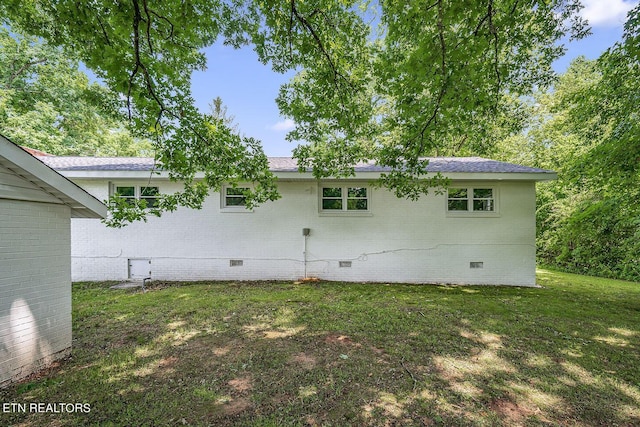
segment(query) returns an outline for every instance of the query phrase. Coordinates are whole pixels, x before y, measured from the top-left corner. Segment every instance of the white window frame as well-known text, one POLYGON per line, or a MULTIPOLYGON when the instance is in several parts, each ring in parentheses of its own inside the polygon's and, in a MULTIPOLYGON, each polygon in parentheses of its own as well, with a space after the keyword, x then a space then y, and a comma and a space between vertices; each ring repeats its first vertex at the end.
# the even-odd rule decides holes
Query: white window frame
POLYGON ((336 182, 326 181, 318 184, 318 211, 321 216, 372 216, 372 194, 370 185, 362 182, 336 182), (342 209, 323 209, 323 200, 333 198, 329 197, 324 197, 324 188, 341 188, 341 194, 339 198, 335 197, 336 200, 341 200, 342 209), (348 210, 348 200, 366 200, 367 209, 358 209, 348 210), (362 188, 366 190, 366 197, 349 197, 349 189, 362 188))
MULTIPOLYGON (((134 196, 126 196, 120 195, 124 199, 139 200, 145 199, 143 200, 156 199, 157 201, 157 196, 161 195, 160 187, 157 185, 144 185, 129 183, 121 183, 117 182, 115 183, 111 183, 110 192, 110 196, 114 195, 118 192, 118 188, 122 188, 129 187, 134 189, 134 196), (156 197, 144 196, 142 194, 142 188, 156 188, 158 192, 156 197)), ((147 206, 150 208, 154 206, 147 206)))
MULTIPOLYGON (((227 205, 228 190, 235 190, 252 189, 252 186, 248 184, 242 184, 234 186, 230 185, 223 185, 220 191, 220 212, 233 212, 248 213, 253 212, 253 209, 247 209, 244 204, 238 205, 227 205)), ((243 197, 238 195, 230 195, 230 197, 243 197)))
POLYGON ((454 217, 495 217, 500 216, 499 209, 499 193, 498 188, 494 185, 476 184, 470 185, 453 183, 455 184, 450 185, 445 194, 445 209, 447 216, 454 217), (467 204, 467 210, 449 210, 449 200, 457 200, 449 197, 449 189, 463 189, 467 191, 467 197, 456 199, 459 200, 465 200, 467 204), (493 210, 474 210, 474 201, 478 200, 492 200, 493 206, 493 210), (474 198, 474 190, 486 190, 492 190, 492 198, 474 198))

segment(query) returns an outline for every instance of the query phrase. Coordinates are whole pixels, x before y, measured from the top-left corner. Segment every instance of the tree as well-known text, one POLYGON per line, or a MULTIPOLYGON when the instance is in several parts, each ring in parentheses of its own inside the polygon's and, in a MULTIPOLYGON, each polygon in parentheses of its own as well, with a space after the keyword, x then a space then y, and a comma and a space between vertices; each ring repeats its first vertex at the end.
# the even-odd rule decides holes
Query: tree
POLYGON ((146 141, 133 137, 129 131, 119 108, 117 95, 98 83, 91 83, 86 74, 80 71, 77 61, 65 57, 60 49, 49 45, 33 37, 25 37, 11 32, 6 28, 0 28, 0 127, 3 133, 17 143, 57 155, 121 156, 150 154, 151 145, 146 141))
MULTIPOLYGON (((190 94, 190 73, 206 64, 201 50, 220 37, 236 47, 252 44, 262 62, 271 64, 275 71, 298 70, 298 74, 282 88, 278 101, 282 114, 294 118, 297 125, 288 138, 303 142, 294 152, 302 168, 312 167, 317 177, 349 175, 356 160, 371 159, 393 169, 381 181, 400 196, 417 197, 429 188, 417 179, 424 177, 425 155, 431 154, 443 139, 482 138, 490 127, 504 93, 521 96, 552 81, 551 62, 563 52, 555 43, 569 31, 577 38, 586 33, 584 24, 577 15, 579 0, 486 0, 462 3, 454 0, 414 0, 369 2, 353 0, 312 0, 308 1, 238 0, 173 2, 156 0, 33 1, 7 0, 0 6, 0 13, 9 23, 72 52, 113 90, 126 96, 128 116, 140 133, 153 139, 156 158, 173 178, 185 182, 184 191, 159 203, 161 209, 174 209, 179 203, 198 208, 210 189, 219 189, 223 182, 254 181, 256 185, 246 198, 249 206, 279 197, 259 142, 231 133, 223 122, 197 112, 190 94), (205 178, 196 182, 195 172, 202 172, 205 178)), ((129 216, 143 217, 142 210, 129 216)))
POLYGON ((556 256, 555 261, 565 267, 594 274, 640 280, 640 190, 640 107, 638 95, 640 91, 640 5, 628 13, 623 40, 612 47, 599 58, 594 67, 601 78, 588 83, 574 96, 568 97, 563 106, 567 110, 568 119, 573 125, 572 134, 582 141, 573 160, 569 162, 570 168, 568 175, 576 187, 574 210, 568 214, 559 243, 564 246, 563 251, 554 246, 548 253, 556 256))
POLYGON ((216 119, 222 119, 224 124, 228 127, 232 129, 233 131, 238 132, 238 126, 235 122, 235 116, 229 114, 227 106, 223 103, 222 99, 218 96, 209 104, 210 110, 210 114, 216 119))
POLYGON ((629 12, 623 41, 612 47, 595 62, 579 57, 560 78, 551 92, 539 92, 533 101, 536 110, 529 123, 526 132, 503 143, 503 158, 558 171, 559 177, 557 181, 538 186, 538 255, 543 263, 579 273, 636 280, 640 280, 640 171, 640 108, 638 101, 640 74, 640 62, 638 46, 640 7, 629 12))

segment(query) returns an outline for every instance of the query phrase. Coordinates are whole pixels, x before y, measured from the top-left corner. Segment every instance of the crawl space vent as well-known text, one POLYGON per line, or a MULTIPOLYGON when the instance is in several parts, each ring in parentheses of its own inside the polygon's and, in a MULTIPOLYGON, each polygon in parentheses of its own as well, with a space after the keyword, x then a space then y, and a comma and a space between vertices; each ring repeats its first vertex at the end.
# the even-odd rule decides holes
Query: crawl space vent
POLYGON ((473 269, 482 269, 483 267, 483 262, 470 262, 470 268, 473 269))
POLYGON ((236 267, 243 266, 243 260, 230 260, 230 267, 236 267))
POLYGON ((344 268, 348 268, 352 267, 352 261, 339 261, 339 267, 344 268))

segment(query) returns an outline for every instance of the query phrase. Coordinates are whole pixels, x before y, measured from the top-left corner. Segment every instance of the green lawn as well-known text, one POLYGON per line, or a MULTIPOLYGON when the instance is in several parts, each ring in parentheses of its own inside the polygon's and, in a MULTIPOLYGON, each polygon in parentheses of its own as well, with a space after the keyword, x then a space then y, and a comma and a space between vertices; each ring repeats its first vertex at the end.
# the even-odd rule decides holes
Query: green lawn
POLYGON ((283 282, 163 284, 147 292, 112 290, 104 283, 80 283, 73 286, 73 356, 44 374, 0 392, 0 403, 90 403, 90 412, 66 414, 0 413, 0 424, 37 425, 255 425, 259 426, 320 425, 512 426, 517 425, 640 425, 640 284, 565 274, 541 269, 537 278, 543 288, 420 286, 410 285, 321 283, 296 284, 283 282))

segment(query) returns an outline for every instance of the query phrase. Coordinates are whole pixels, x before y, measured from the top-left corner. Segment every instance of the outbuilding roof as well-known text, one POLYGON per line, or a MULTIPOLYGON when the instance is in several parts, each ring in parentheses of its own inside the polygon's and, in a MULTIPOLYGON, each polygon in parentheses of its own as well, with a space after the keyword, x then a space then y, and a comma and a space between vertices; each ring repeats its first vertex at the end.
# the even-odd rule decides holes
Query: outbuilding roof
POLYGON ((31 200, 34 194, 45 195, 46 201, 69 206, 72 217, 95 218, 104 218, 107 213, 107 208, 104 204, 48 165, 44 164, 41 160, 48 157, 36 157, 31 154, 5 137, 0 134, 0 170, 4 169, 9 177, 4 179, 18 179, 11 185, 7 185, 2 195, 3 198, 19 200, 31 200))
MULTIPOLYGON (((155 169, 162 169, 155 163, 153 158, 123 157, 71 157, 43 156, 38 158, 53 169, 60 171, 148 171, 155 169)), ((436 157, 428 159, 427 173, 496 173, 555 174, 551 171, 478 157, 436 157)), ((297 160, 289 157, 269 157, 270 170, 274 172, 298 172, 297 160)), ((355 172, 389 172, 390 168, 380 166, 372 162, 361 162, 354 166, 355 172)))

